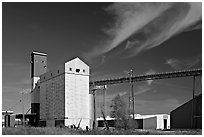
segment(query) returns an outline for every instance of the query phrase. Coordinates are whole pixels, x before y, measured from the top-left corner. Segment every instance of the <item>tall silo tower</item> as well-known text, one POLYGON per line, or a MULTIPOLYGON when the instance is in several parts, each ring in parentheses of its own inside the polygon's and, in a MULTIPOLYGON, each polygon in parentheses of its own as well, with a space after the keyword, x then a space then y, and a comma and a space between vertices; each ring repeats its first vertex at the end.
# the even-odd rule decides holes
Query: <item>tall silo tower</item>
POLYGON ((40 79, 40 75, 41 75, 45 73, 46 73, 47 69, 47 54, 36 52, 32 52, 31 55, 31 113, 35 113, 37 114, 37 118, 35 123, 37 123, 34 125, 38 124, 39 117, 40 113, 40 88, 38 84, 38 80, 40 79))
POLYGON ((89 94, 89 66, 84 63, 83 61, 78 58, 76 58, 54 69, 50 70, 46 73, 40 76, 40 123, 45 126, 59 126, 57 125, 74 126, 72 125, 78 126, 85 130, 87 125, 91 129, 93 120, 92 115, 92 104, 91 106, 92 95, 89 94))
POLYGON ((65 64, 65 117, 69 118, 65 120, 65 125, 69 125, 74 124, 76 125, 80 123, 80 125, 84 130, 87 125, 90 128, 92 128, 93 117, 92 116, 92 96, 89 92, 89 77, 90 73, 89 66, 82 61, 78 58, 76 58, 66 63, 65 64))

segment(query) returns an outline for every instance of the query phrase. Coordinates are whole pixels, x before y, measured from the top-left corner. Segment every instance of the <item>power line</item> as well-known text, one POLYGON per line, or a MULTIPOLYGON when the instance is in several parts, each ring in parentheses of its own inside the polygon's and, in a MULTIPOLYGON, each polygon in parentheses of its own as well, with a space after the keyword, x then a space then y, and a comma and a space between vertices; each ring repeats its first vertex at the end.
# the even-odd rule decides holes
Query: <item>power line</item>
POLYGON ((7 108, 7 112, 8 110, 12 110, 17 104, 18 106, 18 102, 19 103, 23 100, 20 99, 16 104, 12 106, 8 109, 7 108))

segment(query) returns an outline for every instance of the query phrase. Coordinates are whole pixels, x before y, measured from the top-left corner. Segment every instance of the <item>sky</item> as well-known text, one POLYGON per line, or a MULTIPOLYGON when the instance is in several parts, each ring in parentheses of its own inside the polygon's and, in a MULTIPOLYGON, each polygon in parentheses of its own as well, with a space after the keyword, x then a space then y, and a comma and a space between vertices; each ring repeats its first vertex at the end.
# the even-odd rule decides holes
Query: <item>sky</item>
MULTIPOLYGON (((133 3, 122 2, 113 3, 107 2, 69 2, 63 3, 59 2, 51 3, 43 3, 3 2, 2 5, 2 110, 6 110, 10 109, 17 113, 22 113, 21 95, 21 91, 29 91, 31 87, 30 69, 31 51, 45 52, 48 56, 48 70, 52 69, 76 57, 78 57, 90 66, 90 81, 128 76, 128 72, 133 69, 135 75, 148 74, 202 68, 202 3, 197 2, 193 3, 182 2, 178 3, 148 3, 137 2, 133 3)), ((193 86, 192 77, 187 77, 183 78, 168 79, 138 82, 134 83, 135 105, 135 113, 142 114, 148 114, 169 113, 174 109, 191 99, 193 86)), ((109 85, 106 91, 106 115, 109 115, 111 102, 114 97, 119 94, 126 103, 128 102, 128 93, 131 86, 127 83, 125 84, 109 85)), ((97 116, 101 117, 102 91, 98 91, 96 99, 97 104, 97 116)), ((200 77, 196 77, 196 94, 200 94, 202 82, 200 77)), ((30 107, 30 95, 29 93, 24 96, 25 106, 25 113, 30 107)))

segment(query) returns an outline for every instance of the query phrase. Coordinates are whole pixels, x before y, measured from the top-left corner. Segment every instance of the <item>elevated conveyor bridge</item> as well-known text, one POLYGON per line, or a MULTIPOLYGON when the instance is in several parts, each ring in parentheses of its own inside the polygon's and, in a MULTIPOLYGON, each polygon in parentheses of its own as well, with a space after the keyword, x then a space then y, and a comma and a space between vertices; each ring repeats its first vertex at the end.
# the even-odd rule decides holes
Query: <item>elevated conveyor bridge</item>
MULTIPOLYGON (((141 75, 134 76, 131 78, 132 82, 144 81, 151 80, 166 79, 170 78, 187 77, 193 76, 194 77, 202 75, 202 69, 194 69, 190 70, 186 70, 170 72, 158 73, 153 74, 141 75)), ((118 84, 123 83, 129 83, 130 81, 130 77, 123 77, 121 78, 115 78, 111 79, 99 80, 93 81, 89 83, 90 86, 97 85, 97 86, 104 85, 118 84)))

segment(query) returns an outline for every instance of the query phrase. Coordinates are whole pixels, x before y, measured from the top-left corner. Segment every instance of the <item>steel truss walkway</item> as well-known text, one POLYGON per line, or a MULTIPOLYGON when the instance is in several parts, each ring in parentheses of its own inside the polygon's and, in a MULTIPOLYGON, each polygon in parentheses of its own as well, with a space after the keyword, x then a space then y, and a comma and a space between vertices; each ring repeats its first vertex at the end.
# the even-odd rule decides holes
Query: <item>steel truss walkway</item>
MULTIPOLYGON (((143 75, 139 75, 131 77, 132 82, 144 81, 148 80, 152 80, 163 79, 172 78, 185 77, 194 76, 194 77, 202 75, 202 69, 195 69, 191 70, 186 70, 170 72, 159 73, 143 75)), ((93 81, 88 84, 91 86, 96 85, 100 86, 98 85, 107 85, 123 83, 129 83, 130 81, 130 77, 123 77, 121 78, 109 79, 103 80, 99 80, 93 81)))

